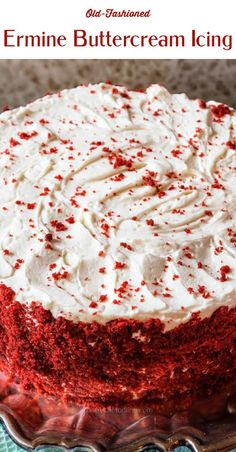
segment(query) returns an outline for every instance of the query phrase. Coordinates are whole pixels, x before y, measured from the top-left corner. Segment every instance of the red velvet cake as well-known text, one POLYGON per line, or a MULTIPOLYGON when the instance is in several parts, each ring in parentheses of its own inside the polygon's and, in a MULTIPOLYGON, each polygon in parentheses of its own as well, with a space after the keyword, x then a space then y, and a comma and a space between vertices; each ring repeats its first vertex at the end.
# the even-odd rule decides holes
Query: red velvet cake
POLYGON ((197 399, 211 394, 233 383, 236 375, 236 150, 236 112, 226 105, 189 99, 184 95, 172 95, 159 85, 153 85, 144 92, 136 92, 107 84, 80 87, 43 98, 25 107, 3 113, 0 118, 0 368, 26 389, 67 399, 91 406, 105 406, 176 403, 180 406, 187 406, 197 399))

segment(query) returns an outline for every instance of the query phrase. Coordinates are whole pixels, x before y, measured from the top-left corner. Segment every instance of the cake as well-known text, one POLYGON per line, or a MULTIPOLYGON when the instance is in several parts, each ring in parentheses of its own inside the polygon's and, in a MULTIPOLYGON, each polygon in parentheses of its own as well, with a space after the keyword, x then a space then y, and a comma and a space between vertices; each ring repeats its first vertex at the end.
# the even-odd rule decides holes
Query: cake
POLYGON ((129 91, 125 88, 107 83, 79 87, 46 96, 28 105, 0 114, 0 369, 27 390, 90 406, 130 406, 171 403, 190 405, 196 400, 219 391, 234 382, 236 373, 236 209, 236 113, 232 108, 220 103, 189 99, 183 94, 172 95, 163 87, 154 84, 145 91, 129 91))

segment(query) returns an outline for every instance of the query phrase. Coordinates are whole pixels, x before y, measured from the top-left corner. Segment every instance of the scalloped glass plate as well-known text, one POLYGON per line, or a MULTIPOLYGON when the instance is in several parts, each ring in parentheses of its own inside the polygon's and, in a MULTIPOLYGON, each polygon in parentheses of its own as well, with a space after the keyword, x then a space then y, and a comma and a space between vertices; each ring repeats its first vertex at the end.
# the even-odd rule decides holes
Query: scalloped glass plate
POLYGON ((188 445, 193 451, 226 451, 232 449, 236 446, 236 391, 219 395, 210 398, 200 403, 190 410, 179 412, 171 416, 164 415, 154 408, 136 409, 131 409, 127 407, 105 411, 94 410, 65 403, 54 398, 38 397, 26 392, 22 392, 18 385, 10 383, 4 375, 0 373, 0 417, 11 437, 21 446, 27 448, 34 448, 49 445, 54 445, 66 448, 85 447, 94 452, 115 451, 121 451, 130 452, 139 450, 148 445, 155 445, 162 451, 166 451, 181 445, 188 445))

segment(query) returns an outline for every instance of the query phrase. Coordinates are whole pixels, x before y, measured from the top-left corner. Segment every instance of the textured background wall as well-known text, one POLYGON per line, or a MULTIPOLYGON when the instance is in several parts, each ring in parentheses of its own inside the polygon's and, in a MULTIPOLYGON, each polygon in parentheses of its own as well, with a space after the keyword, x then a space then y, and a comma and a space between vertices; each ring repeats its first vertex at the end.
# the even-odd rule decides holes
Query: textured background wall
POLYGON ((213 99, 224 102, 236 107, 236 60, 0 60, 0 108, 6 104, 12 107, 21 105, 43 95, 48 91, 52 92, 65 88, 73 87, 81 83, 96 82, 110 80, 115 83, 124 84, 131 88, 144 88, 153 83, 159 83, 164 85, 173 92, 186 92, 191 97, 198 97, 206 99, 213 99))

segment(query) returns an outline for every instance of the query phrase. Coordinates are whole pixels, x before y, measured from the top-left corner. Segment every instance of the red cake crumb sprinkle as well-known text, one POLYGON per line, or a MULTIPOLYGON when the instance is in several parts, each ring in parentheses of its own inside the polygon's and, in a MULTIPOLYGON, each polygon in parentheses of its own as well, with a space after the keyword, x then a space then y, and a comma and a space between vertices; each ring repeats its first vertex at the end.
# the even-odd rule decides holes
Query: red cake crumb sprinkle
POLYGON ((101 296, 100 294, 99 300, 100 302, 104 302, 107 301, 108 297, 106 294, 102 294, 101 296))
POLYGON ((45 236, 45 240, 50 242, 51 241, 53 240, 53 235, 51 233, 47 233, 45 236))
POLYGON ((227 265, 225 265, 220 268, 220 272, 221 276, 220 277, 220 281, 223 282, 227 281, 228 279, 227 275, 231 272, 231 268, 227 265))
POLYGON ((126 264, 121 262, 115 261, 114 269, 122 269, 126 267, 126 264))
POLYGON ((27 209, 31 210, 35 209, 36 205, 36 203, 27 203, 27 209))
POLYGON ((39 122, 42 126, 43 125, 49 124, 49 121, 43 118, 39 120, 39 122))
POLYGON ((189 252, 185 252, 184 255, 186 258, 191 259, 193 258, 192 254, 189 252))
POLYGON ((93 308, 97 308, 98 304, 94 301, 92 301, 89 305, 89 307, 95 309, 93 308))
POLYGON ((226 115, 231 114, 231 111, 229 107, 224 104, 219 104, 217 105, 211 105, 211 111, 214 116, 219 119, 220 119, 226 115))
POLYGON ((76 196, 80 196, 85 197, 87 194, 86 190, 79 190, 77 191, 76 192, 76 196))
POLYGON ((62 280, 67 278, 69 274, 67 271, 63 271, 62 273, 60 272, 56 272, 52 274, 53 279, 57 281, 62 280))
POLYGON ((70 224, 74 224, 75 222, 75 218, 72 216, 67 218, 66 217, 65 221, 70 224))
POLYGON ((60 175, 57 175, 53 177, 59 181, 62 181, 63 179, 64 178, 60 175))
POLYGON ((148 175, 146 176, 142 176, 143 184, 148 186, 155 187, 156 187, 157 183, 156 179, 155 181, 156 173, 153 171, 148 171, 148 175))
POLYGON ((50 189, 48 187, 44 187, 43 192, 40 193, 39 196, 43 197, 48 195, 50 193, 50 189))
POLYGON ((19 206, 24 205, 24 202, 20 200, 16 200, 15 203, 17 205, 21 205, 19 206))
POLYGON ((16 270, 20 269, 21 264, 25 262, 24 261, 23 259, 17 259, 15 264, 14 267, 16 270))
POLYGON ((204 214, 209 217, 212 217, 213 215, 212 211, 208 210, 204 211, 204 214))
POLYGON ((230 149, 236 150, 236 139, 233 141, 227 141, 226 144, 230 149))
POLYGON ((182 152, 180 149, 176 148, 177 149, 173 149, 171 152, 171 154, 174 156, 172 157, 179 158, 181 157, 179 156, 183 153, 182 152))
POLYGON ((4 249, 3 252, 4 255, 11 255, 11 253, 8 249, 4 249))
POLYGON ((122 304, 121 303, 121 301, 116 299, 114 299, 113 302, 113 304, 118 305, 122 304))
POLYGON ((205 101, 201 99, 198 99, 198 103, 200 108, 202 109, 206 109, 207 105, 205 101))
POLYGON ((154 226, 154 220, 152 219, 147 219, 146 222, 147 225, 150 226, 154 226))
POLYGON ((184 231, 186 234, 191 234, 191 229, 189 228, 185 228, 184 231))
POLYGON ((102 225, 101 223, 102 234, 108 238, 109 238, 109 234, 110 228, 109 224, 107 223, 103 220, 102 225))
POLYGON ((218 254, 222 253, 223 249, 223 246, 219 246, 215 248, 214 253, 216 255, 220 255, 218 254))
POLYGON ((15 140, 17 139, 11 138, 10 139, 9 143, 10 145, 10 146, 14 147, 18 145, 20 145, 19 141, 15 140))
POLYGON ((111 180, 117 182, 122 181, 125 177, 126 176, 122 173, 119 173, 121 174, 115 176, 111 178, 111 180))
POLYGON ((100 267, 99 269, 99 273, 103 273, 102 274, 106 273, 106 268, 104 267, 100 267))
POLYGON ((132 246, 128 244, 125 242, 120 242, 120 246, 125 248, 129 250, 130 251, 134 250, 133 249, 132 246))
POLYGON ((59 220, 52 220, 50 223, 52 227, 56 229, 57 232, 62 232, 67 230, 68 229, 63 223, 58 221, 59 220))
POLYGON ((112 164, 114 169, 124 166, 125 166, 129 169, 132 168, 133 162, 131 159, 126 159, 123 155, 119 154, 118 155, 114 154, 112 154, 109 156, 109 160, 111 164, 112 164))
POLYGON ((32 133, 23 132, 19 132, 18 135, 21 139, 26 140, 28 140, 38 135, 39 134, 35 131, 30 132, 32 133))
POLYGON ((216 178, 213 184, 212 183, 212 188, 219 189, 223 189, 224 191, 224 187, 216 178))
POLYGON ((206 299, 210 297, 210 292, 208 291, 207 290, 205 286, 203 285, 199 285, 198 288, 199 295, 200 293, 202 297, 206 299))

